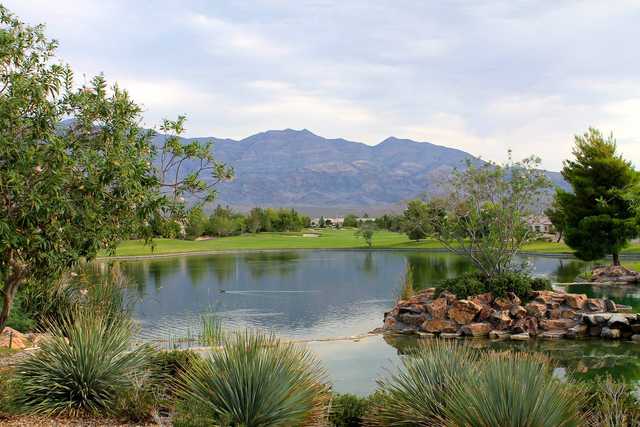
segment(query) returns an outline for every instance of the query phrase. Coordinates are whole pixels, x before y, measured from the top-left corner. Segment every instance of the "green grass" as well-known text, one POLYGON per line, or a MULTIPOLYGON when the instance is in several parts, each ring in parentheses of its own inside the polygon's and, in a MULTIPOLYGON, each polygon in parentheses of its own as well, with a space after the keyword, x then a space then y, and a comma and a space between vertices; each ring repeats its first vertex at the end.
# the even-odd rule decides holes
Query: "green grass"
MULTIPOLYGON (((366 249, 367 246, 363 239, 355 236, 355 230, 351 229, 336 230, 332 229, 326 229, 321 231, 309 231, 309 233, 318 233, 320 237, 303 237, 303 233, 267 233, 251 234, 197 241, 170 239, 154 239, 154 248, 140 240, 129 240, 120 244, 116 251, 115 256, 137 256, 217 251, 277 249, 366 249)), ((373 238, 373 249, 392 249, 396 248, 411 249, 442 249, 441 245, 436 241, 429 239, 418 242, 410 241, 405 234, 386 231, 376 231, 373 238)), ((523 252, 532 252, 562 254, 569 254, 573 251, 562 243, 535 241, 523 247, 523 252)), ((640 244, 635 244, 627 248, 623 253, 640 253, 640 244)))

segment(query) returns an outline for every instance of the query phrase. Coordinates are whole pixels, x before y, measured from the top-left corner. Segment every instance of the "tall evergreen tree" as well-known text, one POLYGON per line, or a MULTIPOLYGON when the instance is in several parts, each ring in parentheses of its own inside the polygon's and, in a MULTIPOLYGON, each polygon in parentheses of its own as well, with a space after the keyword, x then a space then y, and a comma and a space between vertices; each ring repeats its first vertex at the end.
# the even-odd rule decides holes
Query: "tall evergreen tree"
POLYGON ((638 183, 638 175, 630 163, 616 152, 616 142, 612 135, 605 137, 596 129, 590 128, 585 134, 575 136, 574 159, 565 161, 562 173, 563 177, 572 187, 572 192, 557 190, 556 199, 558 205, 564 213, 564 228, 565 241, 575 252, 576 257, 585 260, 596 260, 608 255, 612 256, 614 265, 620 265, 619 254, 629 240, 638 236, 639 231, 634 212, 632 202, 624 195, 628 189, 638 183))

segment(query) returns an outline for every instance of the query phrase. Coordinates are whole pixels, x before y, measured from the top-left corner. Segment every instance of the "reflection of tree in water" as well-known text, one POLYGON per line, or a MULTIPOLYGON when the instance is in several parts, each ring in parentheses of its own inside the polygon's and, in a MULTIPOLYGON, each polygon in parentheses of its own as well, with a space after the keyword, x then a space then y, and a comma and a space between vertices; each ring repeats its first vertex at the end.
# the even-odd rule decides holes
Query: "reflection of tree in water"
POLYGON ((274 274, 280 277, 288 275, 295 271, 297 267, 297 262, 301 257, 301 253, 291 251, 289 252, 259 252, 246 254, 243 259, 246 266, 249 272, 254 279, 259 279, 270 274, 274 274))
POLYGON ((219 285, 225 284, 233 278, 236 272, 236 265, 237 255, 229 254, 220 254, 218 255, 214 255, 201 259, 204 265, 200 266, 203 270, 206 268, 216 279, 219 285))
POLYGON ((565 283, 574 282, 576 278, 589 269, 589 264, 585 263, 581 261, 560 259, 558 261, 558 265, 555 270, 552 274, 558 282, 565 283))
POLYGON ((413 286, 416 291, 422 289, 436 285, 443 280, 449 277, 459 275, 472 269, 471 265, 466 259, 459 257, 444 253, 414 253, 406 255, 407 263, 407 268, 410 268, 413 279, 413 286))
POLYGON ((147 284, 148 274, 147 270, 148 268, 148 264, 141 262, 122 262, 121 267, 129 279, 129 289, 135 289, 138 298, 144 298, 147 284))
POLYGON ((148 276, 152 278, 156 290, 158 290, 164 286, 164 281, 169 276, 179 271, 181 258, 172 258, 150 261, 148 264, 148 276))
MULTIPOLYGON (((581 380, 589 380, 610 375, 615 379, 629 381, 640 385, 640 359, 638 355, 637 344, 626 341, 607 341, 599 339, 571 340, 554 340, 532 339, 524 342, 474 339, 466 339, 465 344, 477 348, 481 351, 510 351, 540 352, 549 356, 558 367, 567 369, 567 374, 581 380)), ((384 339, 387 343, 398 350, 398 354, 403 355, 411 348, 415 348, 418 342, 418 338, 385 334, 384 339)))
POLYGON ((377 274, 377 270, 376 265, 374 261, 373 254, 372 252, 366 252, 360 269, 369 275, 373 275, 377 274))

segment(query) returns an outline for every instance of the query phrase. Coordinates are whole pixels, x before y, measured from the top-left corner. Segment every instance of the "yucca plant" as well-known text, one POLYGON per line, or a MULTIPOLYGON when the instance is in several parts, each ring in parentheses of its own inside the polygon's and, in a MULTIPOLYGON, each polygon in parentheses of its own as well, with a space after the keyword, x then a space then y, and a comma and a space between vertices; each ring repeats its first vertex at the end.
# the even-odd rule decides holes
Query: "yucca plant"
POLYGON ((50 324, 48 329, 53 338, 44 341, 40 349, 17 367, 15 380, 21 390, 14 400, 25 412, 39 414, 110 414, 116 408, 117 396, 126 393, 131 386, 134 373, 140 373, 147 367, 150 351, 147 347, 130 348, 133 331, 132 320, 125 316, 105 315, 86 310, 81 310, 58 322, 50 324))
POLYGON ((369 424, 379 426, 425 426, 442 425, 448 398, 455 384, 464 380, 466 375, 471 375, 476 365, 475 363, 479 353, 459 342, 446 340, 427 340, 419 342, 417 348, 408 351, 407 356, 403 358, 400 368, 387 378, 379 381, 379 398, 372 404, 371 411, 367 418, 369 424))
POLYGON ((177 388, 178 395, 185 401, 192 401, 198 407, 205 411, 210 425, 254 427, 273 426, 295 426, 318 425, 327 417, 327 405, 330 398, 325 379, 325 373, 314 356, 304 347, 297 344, 283 342, 275 337, 258 332, 244 331, 226 337, 222 349, 213 351, 209 356, 191 366, 183 375, 177 388))
POLYGON ((549 361, 542 355, 506 352, 508 353, 489 353, 477 361, 475 368, 464 373, 464 381, 454 384, 453 392, 448 396, 446 408, 447 424, 454 426, 485 427, 501 426, 506 427, 565 427, 583 425, 583 419, 580 410, 583 404, 585 395, 580 387, 570 382, 563 382, 554 376, 549 361))

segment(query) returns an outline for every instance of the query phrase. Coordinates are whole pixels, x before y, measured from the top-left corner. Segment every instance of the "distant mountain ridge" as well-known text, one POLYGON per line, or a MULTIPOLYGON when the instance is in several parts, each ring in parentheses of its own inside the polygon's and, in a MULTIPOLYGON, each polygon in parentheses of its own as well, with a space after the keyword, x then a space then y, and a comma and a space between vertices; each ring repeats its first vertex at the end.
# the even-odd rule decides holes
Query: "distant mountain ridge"
MULTIPOLYGON (((403 202, 424 194, 437 194, 439 186, 455 168, 463 168, 466 160, 483 162, 467 152, 430 143, 390 137, 378 144, 372 146, 343 139, 326 139, 307 130, 284 129, 262 132, 240 140, 209 138, 194 138, 200 140, 214 141, 214 157, 234 167, 236 178, 231 182, 220 184, 217 188, 219 192, 217 202, 244 209, 256 206, 271 206, 294 207, 309 213, 323 214, 367 211, 373 213, 398 210, 403 202)), ((564 185, 559 172, 548 172, 549 177, 557 184, 564 185)), ((160 134, 155 138, 165 138, 160 134)))

